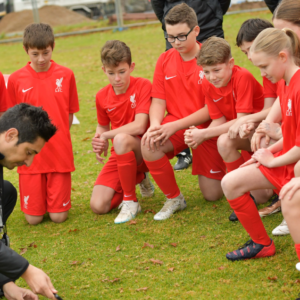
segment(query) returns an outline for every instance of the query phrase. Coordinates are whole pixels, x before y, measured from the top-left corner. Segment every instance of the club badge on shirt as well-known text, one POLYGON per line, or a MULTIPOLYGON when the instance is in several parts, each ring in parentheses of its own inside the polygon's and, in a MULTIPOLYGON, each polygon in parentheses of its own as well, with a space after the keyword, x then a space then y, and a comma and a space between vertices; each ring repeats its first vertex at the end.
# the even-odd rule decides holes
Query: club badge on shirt
POLYGON ((200 78, 198 82, 198 84, 202 84, 202 82, 204 78, 204 76, 205 76, 203 71, 201 70, 199 73, 199 78, 200 78))
POLYGON ((56 86, 57 86, 55 90, 55 92, 62 92, 62 85, 63 77, 59 79, 56 79, 56 86))
POLYGON ((134 93, 131 97, 130 95, 130 100, 132 109, 134 109, 136 106, 135 94, 134 93))
POLYGON ((290 98, 288 101, 287 107, 288 105, 287 113, 286 111, 286 116, 292 116, 292 102, 290 98))

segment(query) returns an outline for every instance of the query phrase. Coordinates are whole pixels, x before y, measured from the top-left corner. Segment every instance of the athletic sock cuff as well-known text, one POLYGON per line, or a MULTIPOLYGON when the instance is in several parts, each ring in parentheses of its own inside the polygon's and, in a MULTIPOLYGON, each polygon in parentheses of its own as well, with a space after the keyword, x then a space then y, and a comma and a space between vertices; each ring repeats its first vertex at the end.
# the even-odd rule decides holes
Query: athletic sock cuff
POLYGON ((123 154, 120 155, 116 154, 117 160, 119 162, 126 162, 134 160, 136 160, 135 155, 133 151, 130 151, 130 152, 123 154))
POLYGON ((162 158, 155 161, 146 161, 145 159, 145 162, 150 171, 154 170, 158 170, 162 168, 166 163, 169 163, 169 160, 165 154, 162 158))
POLYGON ((239 166, 243 164, 245 161, 243 157, 244 156, 240 156, 238 159, 232 162, 225 162, 224 160, 225 166, 226 164, 227 171, 228 173, 234 170, 239 168, 239 166))
MULTIPOLYGON (((228 201, 231 207, 234 211, 238 211, 243 207, 244 207, 247 202, 249 201, 250 193, 251 192, 248 192, 243 195, 234 199, 228 201)), ((252 199, 251 200, 252 202, 252 199)))

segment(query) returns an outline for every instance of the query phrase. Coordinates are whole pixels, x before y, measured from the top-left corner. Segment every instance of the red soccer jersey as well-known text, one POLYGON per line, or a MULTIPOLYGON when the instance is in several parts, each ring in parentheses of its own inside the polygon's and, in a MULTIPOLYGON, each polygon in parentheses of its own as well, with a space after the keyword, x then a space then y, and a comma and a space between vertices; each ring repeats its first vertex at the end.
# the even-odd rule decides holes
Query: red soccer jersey
MULTIPOLYGON (((153 79, 152 97, 162 99, 166 101, 166 108, 168 113, 174 116, 178 119, 184 118, 202 108, 205 106, 205 101, 202 90, 202 82, 204 75, 202 67, 197 65, 196 58, 189 61, 183 61, 178 51, 174 49, 171 49, 161 54, 157 62, 153 79)), ((206 128, 210 123, 210 121, 200 126, 206 128)), ((199 42, 199 48, 201 48, 201 44, 199 42)))
POLYGON ((211 119, 218 119, 225 115, 227 121, 229 121, 237 118, 237 113, 255 113, 261 111, 264 105, 263 88, 248 70, 234 65, 231 79, 226 87, 217 88, 212 84, 208 82, 208 80, 204 79, 202 84, 206 102, 208 106, 209 112, 211 119))
POLYGON ((134 121, 136 114, 141 113, 149 114, 149 110, 151 102, 151 89, 152 87, 150 81, 146 79, 137 77, 130 77, 130 84, 125 94, 116 95, 111 84, 110 84, 103 88, 97 93, 96 98, 96 102, 98 123, 103 126, 111 124, 111 130, 115 129, 134 121))
POLYGON ((35 157, 33 162, 30 167, 23 166, 18 168, 18 173, 23 174, 34 174, 54 172, 70 172, 75 170, 71 140, 69 128, 69 114, 74 113, 79 111, 79 107, 77 91, 75 79, 73 72, 69 69, 59 65, 52 61, 48 72, 35 72, 32 68, 29 62, 26 66, 15 72, 9 77, 8 86, 8 94, 10 99, 16 104, 24 102, 37 106, 42 106, 44 110, 48 113, 51 120, 58 128, 57 133, 45 145, 40 153, 35 157))
POLYGON ((277 98, 277 93, 278 83, 273 83, 269 80, 267 78, 263 77, 263 82, 264 94, 264 98, 277 98))
POLYGON ((0 112, 4 112, 8 109, 13 106, 9 101, 9 99, 7 95, 7 91, 5 82, 3 74, 0 71, 0 112))

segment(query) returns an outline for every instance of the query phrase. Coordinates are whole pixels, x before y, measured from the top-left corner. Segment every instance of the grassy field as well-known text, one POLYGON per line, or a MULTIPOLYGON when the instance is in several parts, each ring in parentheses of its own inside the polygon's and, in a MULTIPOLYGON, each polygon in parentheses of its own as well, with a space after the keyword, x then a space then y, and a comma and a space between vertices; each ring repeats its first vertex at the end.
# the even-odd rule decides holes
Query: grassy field
MULTIPOLYGON (((161 191, 156 187, 155 197, 142 200, 138 192, 143 211, 136 219, 136 225, 116 225, 112 222, 117 215, 117 209, 104 216, 95 216, 90 209, 89 202, 93 184, 101 168, 91 151, 91 139, 97 124, 94 98, 97 91, 109 83, 100 68, 99 50, 106 40, 117 39, 125 41, 131 48, 136 66, 134 75, 152 79, 155 63, 160 53, 164 51, 164 43, 162 30, 159 25, 127 30, 122 32, 109 32, 57 39, 53 60, 72 69, 76 75, 81 109, 77 116, 82 124, 71 127, 76 170, 72 176, 72 207, 67 221, 62 224, 53 224, 47 216, 39 226, 30 226, 26 222, 18 204, 8 223, 8 227, 13 249, 20 253, 20 248, 28 248, 24 256, 34 265, 43 269, 48 273, 63 299, 81 300, 86 299, 260 299, 295 299, 300 287, 300 275, 295 268, 297 259, 290 236, 274 238, 277 249, 276 257, 233 263, 226 260, 225 254, 248 240, 248 236, 240 224, 227 221, 231 210, 225 198, 215 203, 209 203, 204 200, 198 186, 196 177, 191 175, 191 169, 176 173, 177 181, 188 203, 187 209, 163 222, 154 222, 152 213, 143 213, 147 210, 159 211, 165 200, 161 191), (153 263, 150 259, 159 260, 161 264, 153 263), (145 242, 154 246, 143 248, 145 242), (28 247, 33 241, 37 247, 28 247)), ((246 57, 235 45, 235 37, 242 22, 251 17, 261 17, 271 20, 271 14, 261 13, 226 16, 224 23, 226 38, 231 44, 236 63, 249 69, 261 81, 259 70, 250 65, 246 57)), ((0 66, 2 73, 10 73, 24 66, 28 59, 20 44, 0 45, 0 66)), ((269 234, 283 220, 280 213, 262 220, 269 234)), ((18 187, 18 177, 15 171, 5 171, 5 177, 18 187)), ((18 285, 26 286, 25 281, 19 280, 18 285)))

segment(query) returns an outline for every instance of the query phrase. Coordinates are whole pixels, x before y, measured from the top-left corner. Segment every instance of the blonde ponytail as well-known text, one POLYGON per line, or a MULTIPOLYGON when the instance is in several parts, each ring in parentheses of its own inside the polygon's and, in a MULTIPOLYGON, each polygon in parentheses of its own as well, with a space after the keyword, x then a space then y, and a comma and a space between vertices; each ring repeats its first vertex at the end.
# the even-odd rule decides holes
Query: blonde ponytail
POLYGON ((298 37, 295 32, 290 29, 286 28, 282 30, 277 29, 273 28, 267 28, 260 33, 256 38, 253 43, 250 49, 251 52, 264 52, 270 56, 277 56, 282 50, 286 49, 294 59, 295 64, 300 65, 300 42, 298 37))

